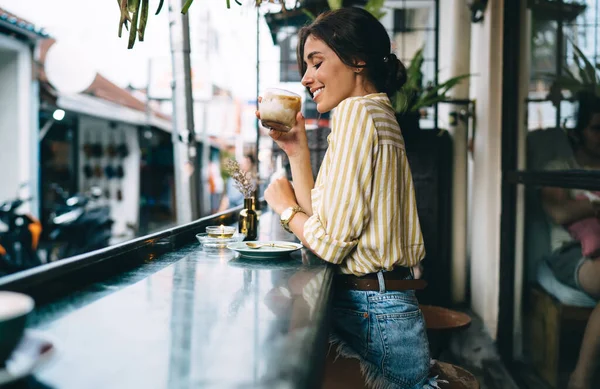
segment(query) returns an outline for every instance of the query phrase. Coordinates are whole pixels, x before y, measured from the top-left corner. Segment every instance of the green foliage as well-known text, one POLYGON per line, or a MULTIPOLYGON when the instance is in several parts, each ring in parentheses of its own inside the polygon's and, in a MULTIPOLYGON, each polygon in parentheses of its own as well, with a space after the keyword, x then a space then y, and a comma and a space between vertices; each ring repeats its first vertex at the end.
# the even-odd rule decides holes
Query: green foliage
POLYGON ((442 83, 437 85, 428 85, 423 88, 423 78, 422 67, 424 60, 423 47, 416 52, 407 69, 407 81, 395 97, 394 105, 396 113, 416 113, 421 109, 432 105, 447 99, 447 93, 465 79, 469 78, 471 74, 460 75, 449 79, 442 83))
POLYGON ((386 12, 382 10, 385 0, 369 0, 365 6, 365 9, 378 19, 381 19, 386 13, 386 12))
MULTIPOLYGON (((365 9, 378 19, 384 16, 386 12, 382 10, 385 0, 369 0, 365 5, 365 9)), ((327 0, 328 5, 331 10, 342 9, 344 1, 342 0, 327 0)))
POLYGON ((564 97, 562 92, 567 91, 573 96, 579 92, 584 91, 588 91, 600 96, 600 63, 594 65, 584 54, 578 46, 571 42, 574 51, 573 66, 562 65, 562 75, 549 74, 545 73, 541 75, 552 80, 549 98, 557 106, 564 97))
POLYGON ((343 0, 327 0, 328 5, 331 10, 334 10, 342 8, 343 4, 343 0))

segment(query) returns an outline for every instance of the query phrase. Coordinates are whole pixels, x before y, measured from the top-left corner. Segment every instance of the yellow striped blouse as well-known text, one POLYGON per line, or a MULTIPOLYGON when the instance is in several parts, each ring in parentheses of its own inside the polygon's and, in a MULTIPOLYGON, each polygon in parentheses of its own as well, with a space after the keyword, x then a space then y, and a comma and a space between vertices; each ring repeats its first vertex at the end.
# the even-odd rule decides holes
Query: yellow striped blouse
POLYGON ((413 267, 426 256, 417 211, 413 180, 405 152, 404 141, 390 102, 386 94, 378 93, 345 99, 337 106, 332 119, 332 132, 328 138, 329 145, 311 194, 313 214, 304 224, 304 237, 313 251, 324 260, 339 265, 342 273, 360 275, 391 269, 395 266, 413 267))

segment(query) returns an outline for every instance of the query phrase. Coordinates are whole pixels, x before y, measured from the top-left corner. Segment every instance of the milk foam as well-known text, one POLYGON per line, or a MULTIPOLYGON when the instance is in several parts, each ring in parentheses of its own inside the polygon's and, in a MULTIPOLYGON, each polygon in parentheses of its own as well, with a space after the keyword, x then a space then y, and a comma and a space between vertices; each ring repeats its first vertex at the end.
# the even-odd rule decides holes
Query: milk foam
POLYGON ((296 110, 285 107, 276 97, 272 98, 263 98, 259 108, 260 110, 261 120, 272 121, 286 125, 292 127, 296 122, 296 110))

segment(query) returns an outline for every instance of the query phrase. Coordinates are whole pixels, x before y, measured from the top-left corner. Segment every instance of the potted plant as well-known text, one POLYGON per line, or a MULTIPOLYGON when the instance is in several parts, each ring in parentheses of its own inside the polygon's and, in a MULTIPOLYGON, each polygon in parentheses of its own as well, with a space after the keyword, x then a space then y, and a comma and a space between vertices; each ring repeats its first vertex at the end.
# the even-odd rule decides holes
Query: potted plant
POLYGON ((556 21, 561 20, 566 23, 571 23, 581 14, 586 10, 587 6, 585 2, 579 2, 573 1, 569 2, 550 0, 527 0, 527 6, 532 12, 536 19, 541 20, 556 21))
POLYGON ((600 63, 594 65, 584 54, 578 46, 571 42, 574 53, 573 60, 574 62, 572 66, 563 65, 561 75, 549 74, 543 74, 552 80, 552 84, 550 88, 549 98, 555 106, 558 106, 562 100, 566 100, 573 99, 578 92, 585 91, 589 91, 600 97, 600 63), (569 92, 568 97, 563 94, 565 91, 569 92))
POLYGON ((407 69, 407 81, 401 89, 397 93, 393 102, 397 120, 404 133, 410 133, 419 130, 419 121, 423 109, 445 100, 447 100, 447 93, 463 80, 471 76, 470 74, 456 76, 436 85, 430 82, 425 86, 423 86, 423 78, 422 67, 424 60, 423 47, 416 52, 407 69))

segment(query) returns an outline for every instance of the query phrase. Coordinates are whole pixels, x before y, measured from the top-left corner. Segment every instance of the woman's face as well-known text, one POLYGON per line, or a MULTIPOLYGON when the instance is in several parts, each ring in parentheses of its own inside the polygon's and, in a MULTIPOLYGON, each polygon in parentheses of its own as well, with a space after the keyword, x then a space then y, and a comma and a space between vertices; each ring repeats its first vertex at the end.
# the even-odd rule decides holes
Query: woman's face
POLYGON ((352 68, 344 64, 333 50, 322 41, 315 38, 311 35, 307 39, 304 46, 304 62, 306 63, 307 69, 302 79, 302 84, 309 88, 317 105, 317 109, 321 114, 329 111, 336 107, 340 102, 349 97, 362 95, 366 94, 362 85, 362 77, 352 68))
POLYGON ((583 130, 582 135, 582 146, 585 150, 587 154, 595 158, 600 159, 600 112, 593 115, 589 125, 583 130))

